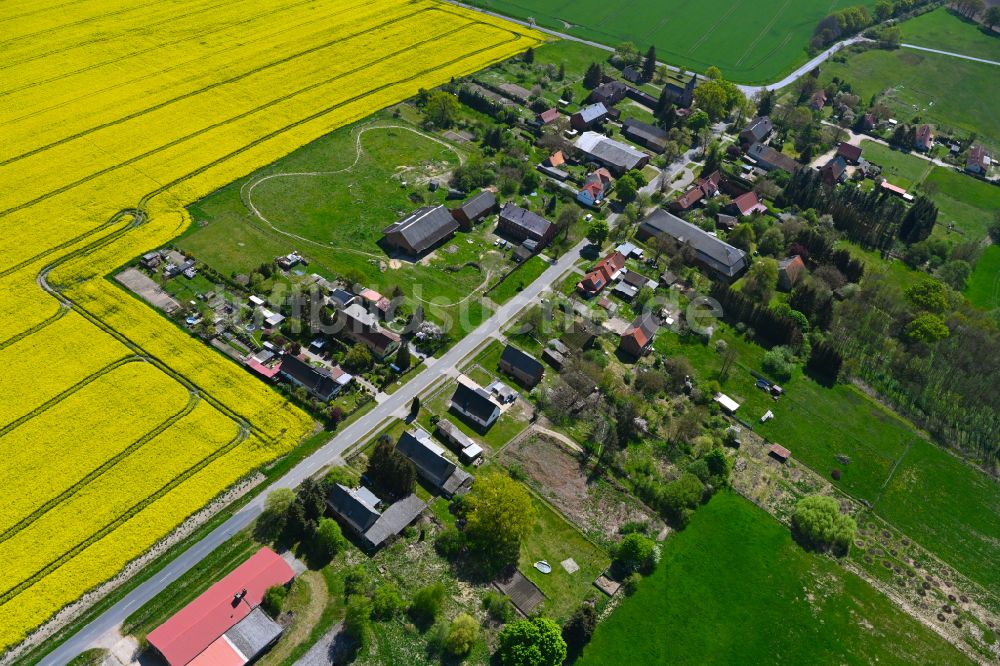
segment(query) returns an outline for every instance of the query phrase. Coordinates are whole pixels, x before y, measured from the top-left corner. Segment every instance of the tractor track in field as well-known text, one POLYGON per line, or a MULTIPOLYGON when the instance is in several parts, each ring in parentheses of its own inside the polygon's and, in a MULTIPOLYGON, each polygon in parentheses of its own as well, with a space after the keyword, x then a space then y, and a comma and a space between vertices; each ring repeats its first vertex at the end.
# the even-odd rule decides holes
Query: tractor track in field
POLYGON ((52 498, 10 527, 0 532, 0 544, 12 537, 56 506, 73 496, 86 486, 165 431, 194 410, 200 401, 199 395, 189 392, 189 399, 183 408, 160 423, 103 463, 56 496, 52 498))

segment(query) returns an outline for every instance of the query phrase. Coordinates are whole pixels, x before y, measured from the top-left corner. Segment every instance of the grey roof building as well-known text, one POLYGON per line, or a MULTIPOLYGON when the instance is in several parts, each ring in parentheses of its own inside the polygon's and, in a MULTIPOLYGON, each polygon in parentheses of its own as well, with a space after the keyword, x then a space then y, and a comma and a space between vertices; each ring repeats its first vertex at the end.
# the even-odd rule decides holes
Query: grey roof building
POLYGON ((345 386, 352 380, 353 376, 345 372, 338 367, 331 371, 313 366, 293 355, 288 354, 281 360, 280 375, 286 380, 296 385, 304 387, 310 394, 322 401, 329 401, 345 386))
POLYGON ((531 240, 544 244, 551 240, 555 233, 555 226, 548 220, 528 210, 508 202, 501 210, 497 229, 515 238, 520 241, 531 240))
POLYGON ((499 418, 501 410, 499 405, 489 393, 481 387, 473 387, 459 382, 451 399, 450 406, 452 410, 468 419, 481 428, 488 428, 499 418))
POLYGON ((682 245, 689 244, 694 250, 696 261, 716 277, 729 281, 736 280, 748 267, 748 257, 744 251, 728 244, 716 237, 662 209, 657 209, 642 222, 637 234, 640 239, 644 240, 654 236, 669 236, 682 245))
POLYGON ((582 131, 604 121, 608 116, 608 108, 602 103, 595 103, 585 107, 571 116, 571 126, 575 129, 582 131))
POLYGON ((502 371, 516 378, 528 387, 534 387, 542 378, 544 371, 543 364, 530 355, 508 344, 500 356, 499 365, 502 371))
POLYGON ((276 642, 283 632, 283 628, 264 613, 260 606, 252 610, 249 614, 223 634, 225 640, 250 662, 263 653, 276 642))
POLYGON ((326 503, 332 512, 352 531, 359 537, 366 550, 374 550, 399 533, 422 513, 428 504, 411 494, 394 503, 383 512, 378 511, 379 499, 365 487, 351 489, 339 484, 333 484, 327 496, 326 503))
POLYGON ((473 481, 473 477, 444 456, 444 449, 435 444, 428 433, 416 426, 413 430, 403 433, 396 445, 396 449, 413 463, 420 475, 446 497, 467 491, 473 481))
POLYGON ((658 153, 663 152, 668 135, 663 129, 631 118, 624 120, 622 127, 622 133, 626 138, 658 153))
POLYGON ((451 213, 453 217, 463 229, 469 229, 477 222, 489 214, 496 208, 497 202, 495 193, 487 190, 484 190, 464 203, 459 207, 452 210, 451 213))
POLYGON ((766 171, 771 171, 779 168, 792 174, 803 166, 789 156, 784 154, 769 146, 759 143, 755 143, 746 151, 746 157, 755 162, 755 164, 766 171))
POLYGON ((763 116, 756 118, 748 124, 746 128, 740 133, 740 140, 745 146, 755 144, 763 141, 773 132, 773 125, 769 117, 763 116))
POLYGON ((576 147, 593 159, 618 175, 632 169, 640 169, 649 163, 649 155, 619 141, 613 140, 595 132, 585 132, 576 141, 576 147))
POLYGON ((382 230, 386 243, 409 254, 419 255, 451 236, 460 227, 449 210, 442 205, 419 208, 406 217, 382 230))

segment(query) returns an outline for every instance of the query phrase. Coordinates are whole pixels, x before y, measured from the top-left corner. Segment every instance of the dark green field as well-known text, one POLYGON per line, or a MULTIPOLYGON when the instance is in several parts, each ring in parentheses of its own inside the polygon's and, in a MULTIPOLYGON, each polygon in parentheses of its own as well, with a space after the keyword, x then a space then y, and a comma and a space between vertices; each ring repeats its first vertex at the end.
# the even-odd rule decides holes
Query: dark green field
POLYGON ((656 46, 659 60, 698 71, 717 65, 729 79, 743 83, 771 83, 809 59, 806 48, 819 21, 833 11, 850 6, 875 3, 846 0, 760 0, 753 2, 738 0, 694 3, 681 0, 634 0, 630 2, 610 2, 598 0, 469 0, 470 4, 521 19, 533 18, 538 25, 586 39, 614 46, 625 41, 633 41, 643 51, 651 44, 656 46))
POLYGON ((977 263, 966 289, 965 295, 971 302, 979 307, 989 310, 1000 308, 1000 246, 995 246, 988 247, 977 263))
POLYGON ((722 492, 696 512, 688 528, 665 541, 662 560, 655 573, 600 626, 579 662, 580 666, 635 664, 777 663, 796 664, 941 664, 968 663, 964 656, 921 624, 909 617, 864 581, 828 558, 807 553, 791 540, 788 529, 739 496, 722 492))

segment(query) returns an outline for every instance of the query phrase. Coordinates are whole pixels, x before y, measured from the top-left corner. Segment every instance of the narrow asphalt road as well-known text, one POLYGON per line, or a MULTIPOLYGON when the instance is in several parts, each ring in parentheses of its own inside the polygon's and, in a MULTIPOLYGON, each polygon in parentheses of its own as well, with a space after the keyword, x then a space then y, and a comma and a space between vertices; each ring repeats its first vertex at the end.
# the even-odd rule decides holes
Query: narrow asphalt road
POLYGON ((208 535, 194 544, 150 579, 140 584, 122 599, 48 655, 39 663, 43 666, 61 666, 89 647, 102 635, 116 628, 132 613, 154 597, 236 533, 246 527, 262 512, 267 495, 279 488, 293 488, 323 468, 340 460, 346 450, 363 440, 389 418, 407 412, 412 399, 426 390, 437 380, 453 371, 460 363, 512 320, 519 311, 537 299, 571 269, 587 243, 585 239, 563 255, 539 277, 438 359, 428 359, 428 366, 370 412, 341 430, 327 443, 275 482, 208 535))
POLYGON ((928 52, 936 54, 948 56, 966 60, 993 65, 1000 66, 1000 62, 992 60, 979 58, 952 52, 934 49, 910 44, 904 43, 900 45, 905 48, 928 52))

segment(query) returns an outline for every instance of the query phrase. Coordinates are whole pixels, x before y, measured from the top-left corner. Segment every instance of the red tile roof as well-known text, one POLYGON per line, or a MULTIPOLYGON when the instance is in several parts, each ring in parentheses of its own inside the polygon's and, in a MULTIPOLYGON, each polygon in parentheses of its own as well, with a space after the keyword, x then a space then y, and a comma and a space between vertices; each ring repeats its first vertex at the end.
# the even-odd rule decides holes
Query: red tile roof
POLYGON ((261 603, 264 593, 269 587, 286 584, 294 578, 294 573, 288 564, 272 550, 266 546, 162 624, 147 635, 148 642, 158 650, 171 666, 184 666, 193 660, 261 603), (245 589, 245 595, 237 601, 237 596, 245 589))
POLYGON ((741 215, 748 215, 757 212, 766 212, 766 207, 761 204, 758 199, 756 194, 752 191, 750 191, 733 199, 733 203, 738 209, 741 215))
POLYGON ((553 167, 557 167, 565 164, 565 158, 563 153, 561 150, 553 153, 548 159, 549 166, 553 167))
POLYGON ((837 154, 843 157, 850 162, 855 162, 859 160, 862 154, 862 149, 860 146, 856 146, 846 143, 841 143, 838 147, 837 154))
POLYGON ((786 448, 778 444, 774 444, 769 448, 769 453, 783 460, 786 460, 791 457, 791 452, 786 448))
POLYGON ((908 192, 906 190, 898 186, 892 184, 887 181, 883 181, 881 185, 882 188, 900 196, 904 195, 908 192))
POLYGON ((266 366, 251 356, 251 357, 247 359, 246 364, 252 371, 268 379, 272 378, 278 374, 280 370, 281 364, 280 362, 271 367, 266 366))
POLYGON ((611 253, 595 265, 577 285, 577 289, 591 294, 595 294, 605 287, 624 266, 626 258, 622 253, 616 251, 611 253))
POLYGON ((544 124, 548 124, 555 121, 559 118, 559 111, 555 108, 551 108, 542 112, 538 115, 538 119, 544 124))

